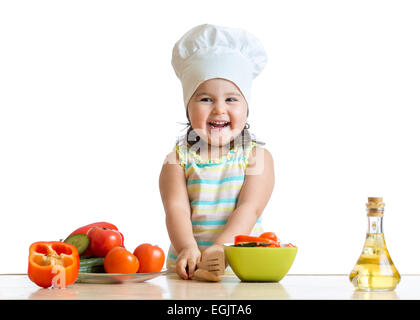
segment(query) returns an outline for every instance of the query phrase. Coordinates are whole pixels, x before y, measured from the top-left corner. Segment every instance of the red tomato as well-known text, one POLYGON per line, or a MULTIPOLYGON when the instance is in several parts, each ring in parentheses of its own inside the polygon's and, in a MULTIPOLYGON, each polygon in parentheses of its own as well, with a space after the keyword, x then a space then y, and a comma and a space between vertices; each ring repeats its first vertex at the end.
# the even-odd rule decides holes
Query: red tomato
POLYGON ((99 257, 105 257, 109 251, 115 247, 119 246, 123 247, 123 238, 120 232, 115 230, 103 228, 104 227, 93 227, 88 231, 87 235, 90 241, 89 249, 92 255, 99 257))
POLYGON ((132 254, 126 249, 122 247, 115 247, 109 251, 104 260, 104 268, 107 273, 120 273, 129 274, 136 273, 139 267, 139 261, 136 256, 132 254))
POLYGON ((165 260, 165 255, 163 251, 160 247, 151 245, 151 244, 146 243, 140 245, 134 250, 133 254, 138 258, 140 265, 138 271, 140 273, 160 272, 162 270, 165 260))
POLYGON ((273 240, 273 241, 278 242, 278 239, 275 233, 273 232, 266 232, 262 233, 259 237, 261 238, 273 240))

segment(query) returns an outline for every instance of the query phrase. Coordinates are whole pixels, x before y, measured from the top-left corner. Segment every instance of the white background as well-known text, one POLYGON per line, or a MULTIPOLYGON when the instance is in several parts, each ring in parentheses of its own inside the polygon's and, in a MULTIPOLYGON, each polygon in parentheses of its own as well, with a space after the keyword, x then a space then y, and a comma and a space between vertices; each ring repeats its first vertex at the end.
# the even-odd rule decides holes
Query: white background
POLYGON ((277 232, 281 240, 295 242, 300 249, 290 273, 349 273, 361 252, 367 225, 365 206, 368 196, 384 196, 385 205, 384 231, 389 251, 400 273, 420 273, 420 262, 418 229, 420 220, 419 198, 420 158, 419 144, 420 68, 420 1, 225 1, 1 1, 0 6, 0 177, 1 253, 0 273, 26 272, 29 245, 34 241, 62 239, 78 227, 96 221, 108 221, 116 224, 126 238, 126 247, 131 250, 143 242, 158 244, 166 251, 169 245, 158 182, 162 162, 184 127, 176 122, 186 122, 180 83, 170 63, 173 44, 187 31, 198 24, 211 23, 246 29, 259 38, 265 47, 269 58, 266 68, 254 82, 249 118, 252 131, 265 142, 275 161, 276 186, 262 217, 265 230, 277 232))

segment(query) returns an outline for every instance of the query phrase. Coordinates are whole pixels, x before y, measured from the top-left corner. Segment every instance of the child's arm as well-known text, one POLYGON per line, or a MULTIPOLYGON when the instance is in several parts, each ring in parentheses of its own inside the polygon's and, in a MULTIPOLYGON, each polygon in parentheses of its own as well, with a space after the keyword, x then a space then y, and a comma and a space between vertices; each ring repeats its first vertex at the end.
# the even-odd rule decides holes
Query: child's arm
POLYGON ((184 172, 177 158, 175 151, 168 155, 162 168, 159 179, 159 186, 162 200, 166 215, 166 223, 169 236, 171 242, 178 254, 176 266, 176 271, 181 278, 187 279, 192 277, 197 264, 200 260, 201 254, 193 235, 191 219, 191 213, 184 172), (188 267, 188 275, 185 269, 188 267))
MULTIPOLYGON (((269 151, 264 148, 255 147, 250 154, 247 170, 246 170, 244 183, 240 192, 236 208, 230 216, 224 229, 214 242, 214 245, 221 246, 225 243, 234 243, 234 236, 241 234, 249 234, 252 230, 257 220, 262 213, 271 196, 274 186, 274 166, 272 157, 269 151)), ((203 251, 203 256, 206 254, 203 251)))

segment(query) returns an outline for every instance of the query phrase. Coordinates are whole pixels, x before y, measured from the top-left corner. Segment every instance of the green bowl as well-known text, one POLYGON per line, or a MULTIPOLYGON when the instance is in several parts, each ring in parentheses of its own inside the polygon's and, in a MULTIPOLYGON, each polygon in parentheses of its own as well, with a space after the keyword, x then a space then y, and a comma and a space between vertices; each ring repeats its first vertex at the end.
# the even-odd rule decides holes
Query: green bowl
POLYGON ((261 247, 234 247, 233 244, 225 244, 224 247, 225 254, 228 262, 233 271, 239 279, 243 281, 266 282, 278 282, 286 275, 293 263, 297 252, 297 247, 291 248, 287 247, 275 248, 271 247, 267 248, 261 247))

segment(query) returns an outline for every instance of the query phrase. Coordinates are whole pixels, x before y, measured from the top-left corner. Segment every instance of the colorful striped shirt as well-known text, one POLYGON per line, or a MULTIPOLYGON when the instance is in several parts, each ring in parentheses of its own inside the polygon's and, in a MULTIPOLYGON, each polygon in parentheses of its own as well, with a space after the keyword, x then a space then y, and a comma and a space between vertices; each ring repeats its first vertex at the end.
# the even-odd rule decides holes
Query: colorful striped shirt
MULTIPOLYGON (((191 218, 193 234, 201 252, 211 246, 216 238, 223 230, 227 222, 229 217, 236 208, 237 200, 245 178, 245 171, 247 167, 249 155, 253 147, 257 145, 256 141, 251 141, 244 146, 236 146, 226 155, 214 160, 202 160, 198 154, 188 147, 185 139, 180 139, 174 148, 178 155, 181 165, 184 169, 186 183, 191 209, 191 218)), ((171 243, 167 256, 166 263, 167 268, 176 264, 177 252, 171 243)), ((253 235, 258 235, 263 232, 259 218, 251 233, 253 235)), ((229 272, 230 268, 226 271, 229 272)))

